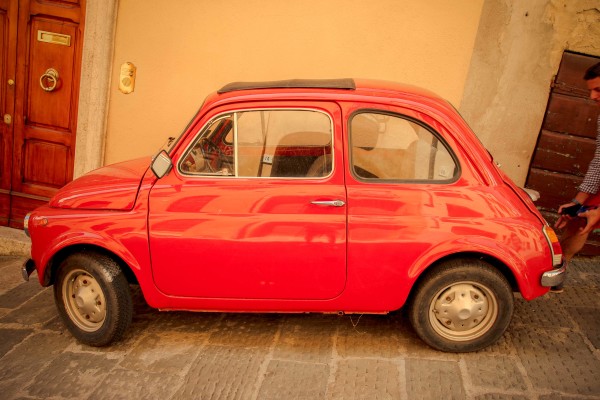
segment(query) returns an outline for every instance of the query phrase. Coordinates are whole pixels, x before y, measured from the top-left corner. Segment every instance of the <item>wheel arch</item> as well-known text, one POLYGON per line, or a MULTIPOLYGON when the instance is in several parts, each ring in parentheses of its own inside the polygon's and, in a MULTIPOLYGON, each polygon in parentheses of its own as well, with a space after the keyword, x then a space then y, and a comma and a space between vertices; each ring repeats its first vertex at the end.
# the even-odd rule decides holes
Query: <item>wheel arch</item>
POLYGON ((407 302, 410 302, 417 291, 416 289, 420 286, 423 280, 439 266, 449 261, 458 259, 473 260, 480 260, 485 262, 501 273, 507 280, 514 292, 520 291, 517 279, 514 273, 508 265, 498 258, 486 253, 474 251, 467 251, 469 252, 464 252, 448 254, 432 262, 426 267, 421 269, 417 277, 413 283, 407 302))
POLYGON ((133 269, 123 259, 123 258, 103 247, 92 244, 74 244, 62 248, 55 253, 48 261, 44 271, 43 286, 49 286, 54 284, 58 269, 62 262, 71 255, 77 253, 96 253, 110 258, 117 263, 125 276, 128 282, 136 284, 138 283, 138 279, 133 269))

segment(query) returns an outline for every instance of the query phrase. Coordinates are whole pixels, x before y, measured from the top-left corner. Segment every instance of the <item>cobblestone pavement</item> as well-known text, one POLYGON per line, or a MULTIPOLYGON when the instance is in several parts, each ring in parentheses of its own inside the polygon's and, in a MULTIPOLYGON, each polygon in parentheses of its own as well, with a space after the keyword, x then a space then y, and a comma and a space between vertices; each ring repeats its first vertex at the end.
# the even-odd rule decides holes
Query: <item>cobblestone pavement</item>
POLYGON ((483 351, 461 355, 441 353, 429 348, 415 336, 403 312, 385 316, 367 316, 193 313, 161 313, 146 306, 138 291, 134 294, 136 303, 133 324, 124 340, 110 347, 99 349, 84 346, 75 341, 58 320, 51 288, 41 289, 35 277, 28 283, 21 281, 19 268, 23 258, 0 257, 0 399, 285 399, 600 399, 600 258, 579 258, 571 265, 567 288, 563 294, 550 294, 529 303, 518 297, 512 325, 500 342, 483 351))

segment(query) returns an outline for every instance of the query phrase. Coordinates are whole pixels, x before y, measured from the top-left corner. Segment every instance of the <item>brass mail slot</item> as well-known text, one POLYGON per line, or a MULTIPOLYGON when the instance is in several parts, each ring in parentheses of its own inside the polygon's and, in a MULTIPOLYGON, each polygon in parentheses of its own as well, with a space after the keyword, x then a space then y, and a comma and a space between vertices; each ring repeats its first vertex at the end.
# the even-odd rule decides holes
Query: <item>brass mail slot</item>
POLYGON ((37 41, 44 42, 56 44, 70 46, 71 42, 71 36, 63 34, 44 31, 38 30, 37 41))

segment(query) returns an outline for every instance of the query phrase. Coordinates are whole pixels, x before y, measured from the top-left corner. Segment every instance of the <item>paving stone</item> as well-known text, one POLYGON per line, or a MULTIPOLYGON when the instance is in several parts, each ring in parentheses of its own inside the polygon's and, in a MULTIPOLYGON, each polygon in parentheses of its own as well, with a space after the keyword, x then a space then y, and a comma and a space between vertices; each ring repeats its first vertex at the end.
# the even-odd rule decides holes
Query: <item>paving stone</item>
POLYGON ((194 361, 201 349, 206 337, 199 334, 179 333, 170 332, 161 334, 151 334, 142 338, 120 364, 120 368, 136 371, 146 371, 169 375, 181 374, 186 372, 190 364, 194 361))
POLYGON ((386 360, 364 359, 348 359, 339 361, 335 375, 335 379, 332 386, 328 392, 328 399, 342 400, 361 399, 376 399, 387 400, 400 399, 402 394, 399 366, 397 362, 386 360))
MULTIPOLYGON (((52 318, 42 325, 42 329, 47 330, 55 331, 56 332, 63 333, 67 332, 67 327, 63 324, 62 320, 58 314, 55 314, 57 315, 53 318, 52 318)), ((69 334, 71 333, 66 333, 69 334)))
POLYGON ((313 400, 324 399, 326 391, 329 374, 329 365, 288 361, 274 360, 269 363, 262 385, 261 385, 258 398, 262 400, 278 400, 282 399, 297 400, 313 400))
POLYGON ((416 334, 410 336, 404 335, 401 338, 401 356, 412 357, 429 358, 441 360, 456 361, 460 360, 458 354, 441 352, 434 349, 421 340, 416 334))
POLYGON ((92 392, 116 365, 116 361, 100 355, 86 354, 81 354, 66 352, 59 355, 43 370, 39 374, 35 381, 28 387, 27 392, 30 395, 44 398, 55 397, 72 398, 74 395, 79 398, 87 398, 92 392))
POLYGON ((363 315, 362 317, 356 316, 347 317, 346 323, 341 323, 339 328, 336 346, 336 350, 339 356, 344 357, 387 357, 392 358, 401 356, 405 351, 405 342, 400 340, 401 334, 401 329, 398 325, 397 320, 392 319, 384 315, 363 315))
POLYGON ((558 294, 550 293, 547 296, 553 301, 563 306, 574 307, 587 307, 600 308, 600 296, 597 295, 599 289, 589 286, 570 286, 566 284, 564 292, 558 294))
POLYGON ((111 400, 134 399, 164 399, 177 398, 172 396, 181 384, 181 378, 176 375, 169 375, 128 370, 116 368, 110 372, 92 394, 86 400, 111 400))
POLYGON ((27 387, 31 381, 37 382, 37 378, 46 365, 62 353, 72 340, 68 337, 51 333, 40 333, 30 336, 22 342, 17 351, 13 351, 8 353, 1 358, 0 363, 0 390, 3 400, 15 398, 19 396, 20 391, 27 387))
POLYGON ((267 350, 259 349, 236 348, 217 346, 205 346, 198 357, 192 364, 189 371, 184 377, 182 385, 174 395, 173 399, 192 399, 215 400, 219 399, 230 400, 244 400, 251 399, 258 388, 257 383, 260 373, 261 366, 267 354, 267 350))
POLYGON ((574 394, 597 395, 600 391, 600 381, 597 376, 600 369, 600 361, 590 352, 582 338, 578 333, 560 330, 549 330, 538 328, 524 327, 516 329, 511 333, 514 337, 518 354, 530 380, 537 389, 555 390, 566 393, 574 394))
POLYGON ((1 359, 0 368, 0 381, 20 378, 29 379, 32 375, 37 373, 44 365, 52 360, 70 344, 71 338, 51 333, 39 333, 29 337, 20 344, 18 352, 11 352, 7 354, 1 359))
POLYGON ((331 315, 293 315, 285 318, 277 344, 276 344, 273 357, 277 359, 323 363, 328 363, 332 357, 333 345, 333 338, 337 331, 338 317, 331 315))
POLYGON ((31 329, 0 329, 0 359, 7 353, 16 345, 20 343, 28 336, 33 332, 31 329))
POLYGON ((215 325, 209 339, 210 344, 223 345, 241 347, 261 347, 266 348, 273 344, 276 332, 278 331, 281 320, 281 316, 277 314, 224 314, 222 319, 215 325))
POLYGON ((37 294, 32 298, 24 303, 21 307, 11 312, 1 319, 0 323, 17 323, 23 325, 30 325, 43 324, 47 323, 51 320, 56 319, 58 315, 54 301, 53 292, 52 290, 44 289, 41 293, 37 294))
POLYGON ((569 270, 571 270, 583 273, 590 274, 597 276, 600 268, 600 257, 592 257, 578 256, 571 260, 571 264, 569 266, 569 270))
POLYGON ((13 309, 19 306, 44 289, 36 280, 30 280, 29 282, 25 282, 9 290, 0 296, 0 308, 6 308, 13 309))
POLYGON ((524 378, 516 365, 516 359, 504 356, 484 356, 477 354, 466 354, 462 356, 466 363, 471 383, 475 386, 484 388, 489 387, 504 390, 526 390, 527 388, 524 378))
POLYGON ((462 376, 457 362, 427 360, 423 359, 406 359, 406 375, 408 398, 435 399, 465 399, 466 395, 463 386, 462 376))
MULTIPOLYGON (((25 257, 9 256, 0 256, 0 270, 6 267, 11 268, 11 270, 16 266, 20 266, 25 259, 25 257)), ((20 271, 18 273, 20 276, 20 271)))
POLYGON ((526 400, 530 399, 530 397, 523 395, 502 394, 500 393, 487 393, 482 395, 478 395, 473 398, 475 400, 526 400))
POLYGON ((572 317, 580 328, 582 332, 593 345, 596 349, 600 349, 600 308, 576 307, 566 307, 572 317))
POLYGON ((82 344, 74 339, 71 334, 63 324, 61 319, 60 325, 50 325, 50 327, 59 329, 57 331, 62 333, 68 337, 73 338, 71 345, 66 349, 71 352, 104 355, 113 359, 123 359, 132 349, 136 347, 137 343, 145 337, 147 331, 148 321, 139 321, 135 322, 127 329, 123 338, 118 341, 113 342, 109 345, 104 347, 94 347, 82 344))
MULTIPOLYGON (((4 293, 23 283, 24 283, 20 270, 23 258, 13 257, 0 257, 0 294, 4 293)), ((37 282, 37 274, 31 276, 30 280, 37 282)))
POLYGON ((562 327, 569 328, 573 326, 573 322, 566 308, 561 304, 555 301, 556 294, 550 294, 529 302, 519 297, 515 299, 515 309, 511 325, 517 326, 521 325, 554 328, 562 327))
POLYGON ((157 311, 153 317, 149 329, 154 332, 166 332, 170 331, 183 332, 203 332, 210 335, 211 330, 217 327, 226 314, 206 312, 163 312, 157 311))
MULTIPOLYGON (((551 393, 553 394, 545 395, 541 395, 538 400, 582 400, 582 396, 578 397, 570 396, 560 393, 551 393)), ((596 399, 600 398, 600 396, 593 396, 592 399, 596 399)), ((590 399, 590 397, 585 397, 583 400, 585 400, 590 399)))

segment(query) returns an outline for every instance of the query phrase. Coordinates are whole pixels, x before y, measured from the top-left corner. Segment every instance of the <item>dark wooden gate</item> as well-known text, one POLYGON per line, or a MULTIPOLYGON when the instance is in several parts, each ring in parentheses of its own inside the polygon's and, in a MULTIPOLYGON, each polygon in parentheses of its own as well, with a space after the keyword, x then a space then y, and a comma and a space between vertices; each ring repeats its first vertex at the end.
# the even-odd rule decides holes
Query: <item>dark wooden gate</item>
MULTIPOLYGON (((590 98, 583 76, 587 68, 600 61, 600 58, 567 52, 565 51, 552 88, 546 114, 531 163, 526 186, 541 192, 541 197, 536 203, 548 221, 552 223, 557 219, 556 211, 559 205, 569 202, 576 195, 577 188, 582 181, 595 150, 597 133, 596 124, 600 109, 590 98)), ((580 254, 600 255, 600 234, 592 234, 583 250, 580 254)))

